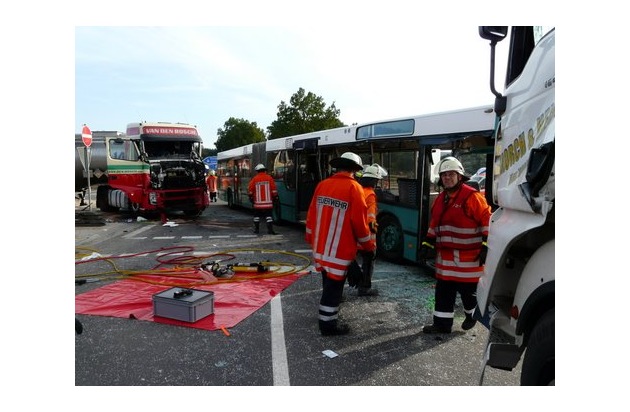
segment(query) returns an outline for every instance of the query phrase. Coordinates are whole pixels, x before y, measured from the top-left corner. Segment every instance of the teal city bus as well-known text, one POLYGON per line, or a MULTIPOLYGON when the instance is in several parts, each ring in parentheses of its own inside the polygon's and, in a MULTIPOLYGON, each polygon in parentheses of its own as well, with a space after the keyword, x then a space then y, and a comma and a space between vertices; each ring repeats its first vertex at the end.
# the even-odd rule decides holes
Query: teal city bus
MULTIPOLYGON (((360 124, 255 143, 218 153, 219 198, 227 202, 230 207, 252 208, 247 193, 247 186, 257 163, 264 163, 276 182, 280 198, 274 209, 274 221, 279 222, 303 223, 316 185, 333 173, 328 161, 349 150, 361 156, 364 166, 377 163, 387 171, 387 176, 382 179, 376 189, 379 212, 377 218, 378 226, 377 243, 379 256, 388 260, 418 262, 417 251, 427 230, 432 202, 439 193, 438 178, 435 168, 440 159, 446 156, 455 156, 460 160, 469 176, 482 167, 487 167, 493 152, 493 133, 496 119, 492 105, 360 124)), ((486 196, 493 196, 487 189, 486 196)))

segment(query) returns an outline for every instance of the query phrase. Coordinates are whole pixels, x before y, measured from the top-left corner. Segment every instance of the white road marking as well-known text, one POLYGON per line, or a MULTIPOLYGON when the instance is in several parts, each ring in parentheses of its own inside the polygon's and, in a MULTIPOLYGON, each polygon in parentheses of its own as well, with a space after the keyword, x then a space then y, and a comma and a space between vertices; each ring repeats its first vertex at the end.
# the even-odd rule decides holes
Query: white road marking
POLYGON ((281 294, 277 294, 270 302, 271 308, 271 335, 272 355, 273 377, 274 386, 290 386, 289 374, 285 340, 281 299, 281 294))
POLYGON ((154 227, 154 226, 150 225, 152 226, 145 226, 128 234, 121 237, 125 238, 131 238, 136 236, 154 227))

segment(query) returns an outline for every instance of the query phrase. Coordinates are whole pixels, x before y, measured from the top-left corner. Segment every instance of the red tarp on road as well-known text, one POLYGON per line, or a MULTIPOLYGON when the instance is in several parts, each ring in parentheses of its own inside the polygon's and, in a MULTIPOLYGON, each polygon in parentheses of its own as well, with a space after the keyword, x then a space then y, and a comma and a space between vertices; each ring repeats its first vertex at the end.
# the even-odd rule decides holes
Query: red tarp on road
POLYGON ((210 285, 200 285, 190 284, 184 287, 214 292, 214 313, 193 323, 166 318, 153 316, 153 305, 152 296, 172 287, 153 283, 173 281, 168 277, 151 276, 154 282, 149 283, 136 280, 125 279, 79 295, 75 295, 75 312, 79 314, 104 316, 136 319, 208 330, 214 330, 233 327, 263 306, 279 293, 308 272, 300 272, 294 274, 258 279, 248 279, 237 282, 218 283, 210 285))

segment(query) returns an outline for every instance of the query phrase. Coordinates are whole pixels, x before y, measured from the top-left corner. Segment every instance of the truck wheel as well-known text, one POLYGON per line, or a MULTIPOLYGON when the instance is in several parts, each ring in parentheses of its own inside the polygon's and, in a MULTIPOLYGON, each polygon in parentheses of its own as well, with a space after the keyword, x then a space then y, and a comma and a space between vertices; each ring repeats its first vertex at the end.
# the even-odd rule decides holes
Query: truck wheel
POLYGON ((390 215, 386 215, 378 222, 377 245, 377 255, 389 261, 400 261, 403 257, 403 233, 402 228, 397 219, 390 215))
POLYGON ((555 309, 552 309, 544 314, 532 330, 524 356, 521 374, 521 386, 538 386, 555 385, 555 309))
POLYGON ((130 211, 133 216, 138 216, 140 211, 140 207, 139 203, 135 202, 131 202, 130 205, 130 211))
POLYGON ((106 212, 117 212, 118 208, 109 205, 109 200, 108 202, 110 188, 107 186, 99 186, 97 189, 97 194, 96 205, 101 211, 106 212))

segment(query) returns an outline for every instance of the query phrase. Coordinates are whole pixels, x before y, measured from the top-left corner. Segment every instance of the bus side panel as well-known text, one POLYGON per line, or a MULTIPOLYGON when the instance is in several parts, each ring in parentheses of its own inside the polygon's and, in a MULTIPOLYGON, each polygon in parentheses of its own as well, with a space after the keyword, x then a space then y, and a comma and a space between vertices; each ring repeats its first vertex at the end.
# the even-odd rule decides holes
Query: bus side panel
POLYGON ((296 194, 295 190, 288 189, 282 179, 275 179, 277 186, 280 204, 280 215, 282 220, 286 222, 294 223, 298 223, 298 214, 296 204, 296 194))
MULTIPOLYGON (((418 233, 417 226, 415 225, 406 224, 404 227, 404 253, 403 255, 404 259, 414 262, 418 261, 417 260, 417 253, 419 244, 418 239, 418 233)), ((417 222, 418 211, 409 209, 401 215, 409 215, 409 222, 417 222)))

